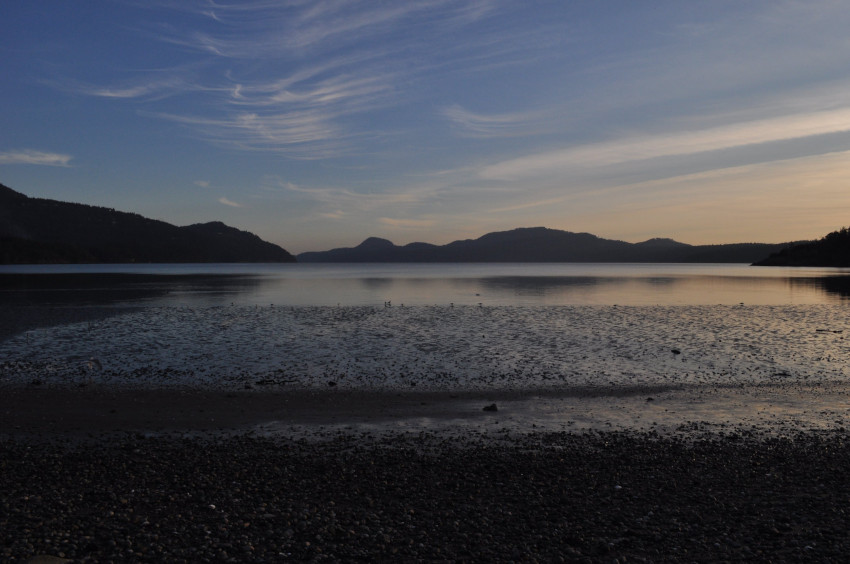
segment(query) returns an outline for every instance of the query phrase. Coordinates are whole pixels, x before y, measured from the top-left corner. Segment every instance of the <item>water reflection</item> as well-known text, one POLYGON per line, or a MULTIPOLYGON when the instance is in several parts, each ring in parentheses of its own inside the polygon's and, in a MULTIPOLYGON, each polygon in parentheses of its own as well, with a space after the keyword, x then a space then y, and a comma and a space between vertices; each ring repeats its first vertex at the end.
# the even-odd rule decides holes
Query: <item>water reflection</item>
POLYGON ((850 297, 850 276, 828 276, 830 277, 812 278, 793 278, 789 279, 789 283, 793 287, 817 290, 845 299, 850 297))
POLYGON ((111 273, 67 273, 47 274, 0 274, 0 305, 108 305, 145 302, 158 302, 174 298, 187 299, 225 297, 254 292, 262 283, 262 279, 241 275, 158 275, 111 273))
POLYGON ((362 285, 367 289, 372 290, 385 290, 393 285, 393 280, 389 278, 378 278, 373 277, 367 278, 354 279, 362 285))
POLYGON ((570 277, 532 276, 523 277, 515 276, 481 278, 476 281, 484 293, 501 295, 532 296, 540 297, 566 294, 574 291, 601 290, 604 286, 606 292, 611 290, 611 287, 621 287, 627 284, 629 279, 616 277, 576 276, 570 277))
POLYGON ((81 272, 47 271, 0 273, 0 304, 137 304, 209 306, 234 303, 264 305, 379 305, 390 300, 393 304, 576 305, 626 305, 795 304, 833 303, 850 297, 850 272, 831 269, 771 270, 732 265, 382 265, 321 266, 308 265, 255 265, 252 273, 250 265, 197 265, 195 272, 190 265, 152 265, 149 273, 136 264, 127 272, 109 270, 98 272, 95 265, 86 265, 81 272))
MULTIPOLYGON (((525 297, 535 296, 545 303, 580 304, 584 303, 634 305, 671 304, 691 304, 784 303, 790 300, 787 280, 782 278, 737 277, 707 276, 656 276, 614 277, 592 276, 562 277, 512 277, 485 278, 480 280, 483 291, 490 295, 525 297)), ((819 299, 815 292, 809 291, 807 297, 798 295, 796 300, 819 299)))

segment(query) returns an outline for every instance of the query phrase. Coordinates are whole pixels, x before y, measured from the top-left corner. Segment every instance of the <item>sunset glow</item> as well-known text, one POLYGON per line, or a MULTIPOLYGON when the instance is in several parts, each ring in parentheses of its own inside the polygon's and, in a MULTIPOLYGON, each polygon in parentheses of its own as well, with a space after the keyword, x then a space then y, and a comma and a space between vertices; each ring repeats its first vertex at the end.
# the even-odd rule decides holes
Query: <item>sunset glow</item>
POLYGON ((420 240, 438 244, 524 226, 544 226, 634 242, 666 236, 686 243, 777 242, 816 238, 850 223, 850 79, 846 78, 850 13, 842 2, 592 2, 520 3, 495 0, 382 2, 323 2, 103 1, 61 3, 38 0, 1 5, 0 69, 5 81, 0 93, 0 182, 27 195, 111 207, 182 225, 217 220, 254 233, 295 253, 354 245, 372 235, 402 244, 420 240))

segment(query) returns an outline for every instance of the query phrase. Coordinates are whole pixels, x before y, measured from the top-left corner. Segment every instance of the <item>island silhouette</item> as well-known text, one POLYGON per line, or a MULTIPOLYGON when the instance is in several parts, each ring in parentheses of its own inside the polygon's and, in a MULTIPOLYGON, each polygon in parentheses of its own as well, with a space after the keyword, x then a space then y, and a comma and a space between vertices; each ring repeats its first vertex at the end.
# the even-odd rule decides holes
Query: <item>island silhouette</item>
POLYGON ((443 245, 420 242, 398 245, 383 238, 369 237, 357 246, 301 253, 294 256, 278 245, 265 241, 256 235, 215 221, 180 227, 136 214, 102 207, 27 196, 0 183, 0 264, 99 263, 192 263, 299 262, 305 263, 530 262, 744 263, 765 266, 850 266, 850 235, 846 227, 818 241, 692 245, 665 238, 654 238, 637 243, 602 238, 595 235, 541 227, 525 227, 486 234, 476 239, 459 240, 443 245))
POLYGON ((178 263, 295 262, 295 257, 279 246, 263 240, 250 232, 239 230, 217 221, 180 227, 162 221, 146 218, 138 214, 119 211, 109 208, 29 197, 0 183, 0 264, 96 263, 178 263))

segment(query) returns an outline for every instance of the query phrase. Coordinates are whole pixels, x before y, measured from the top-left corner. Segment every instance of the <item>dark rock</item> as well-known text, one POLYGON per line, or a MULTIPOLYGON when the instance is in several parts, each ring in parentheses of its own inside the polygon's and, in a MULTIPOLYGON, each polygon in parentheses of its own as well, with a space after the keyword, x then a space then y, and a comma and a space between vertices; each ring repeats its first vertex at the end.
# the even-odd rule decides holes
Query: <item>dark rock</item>
POLYGON ((498 411, 497 405, 494 403, 492 404, 484 407, 482 411, 494 412, 498 411))

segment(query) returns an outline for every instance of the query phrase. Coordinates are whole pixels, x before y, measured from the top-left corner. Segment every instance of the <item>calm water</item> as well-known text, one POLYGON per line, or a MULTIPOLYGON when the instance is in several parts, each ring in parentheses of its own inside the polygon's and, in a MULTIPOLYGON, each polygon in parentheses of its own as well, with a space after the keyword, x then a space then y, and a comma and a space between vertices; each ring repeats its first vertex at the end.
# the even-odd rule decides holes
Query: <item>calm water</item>
POLYGON ((0 303, 83 303, 210 306, 235 304, 316 305, 381 305, 388 301, 395 305, 451 304, 470 305, 597 305, 829 304, 841 302, 850 298, 850 269, 753 267, 746 265, 710 264, 222 264, 138 265, 46 265, 0 266, 0 303))

